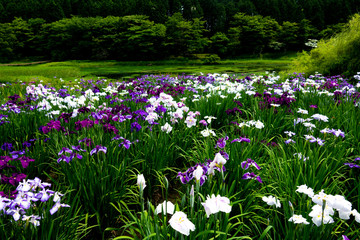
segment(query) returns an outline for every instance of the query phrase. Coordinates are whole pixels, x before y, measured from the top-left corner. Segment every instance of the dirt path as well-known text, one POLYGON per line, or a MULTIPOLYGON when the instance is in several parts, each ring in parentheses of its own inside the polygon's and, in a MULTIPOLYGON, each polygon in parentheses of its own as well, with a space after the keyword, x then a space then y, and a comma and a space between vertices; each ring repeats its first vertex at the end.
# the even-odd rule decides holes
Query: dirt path
POLYGON ((44 61, 31 62, 27 63, 22 63, 6 64, 0 64, 0 66, 21 66, 32 65, 45 63, 52 62, 49 60, 44 61))

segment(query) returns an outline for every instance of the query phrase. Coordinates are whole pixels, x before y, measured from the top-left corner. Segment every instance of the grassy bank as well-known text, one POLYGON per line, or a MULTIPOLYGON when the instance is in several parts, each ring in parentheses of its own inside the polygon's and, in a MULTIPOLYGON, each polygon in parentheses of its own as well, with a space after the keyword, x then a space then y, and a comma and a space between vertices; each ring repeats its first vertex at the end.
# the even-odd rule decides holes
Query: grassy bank
POLYGON ((52 62, 30 65, 19 65, 19 62, 13 65, 0 65, 0 82, 27 81, 38 80, 51 81, 55 77, 70 80, 76 78, 80 78, 103 77, 111 79, 120 79, 124 77, 134 77, 146 74, 177 74, 209 73, 219 73, 242 74, 255 73, 260 74, 266 71, 274 71, 278 72, 288 70, 291 63, 292 55, 273 59, 259 58, 248 58, 232 60, 223 60, 214 65, 204 65, 202 60, 182 60, 146 61, 120 62, 114 61, 89 61, 85 60, 79 61, 52 62))

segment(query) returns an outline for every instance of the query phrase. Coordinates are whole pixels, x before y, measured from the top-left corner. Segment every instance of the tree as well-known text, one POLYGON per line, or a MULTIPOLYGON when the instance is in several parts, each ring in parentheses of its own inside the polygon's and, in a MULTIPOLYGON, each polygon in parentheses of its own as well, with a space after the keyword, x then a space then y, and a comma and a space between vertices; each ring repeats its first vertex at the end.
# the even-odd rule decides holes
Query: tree
POLYGON ((196 18, 191 21, 186 21, 180 13, 175 13, 173 16, 169 17, 165 24, 166 28, 166 45, 169 52, 177 56, 181 55, 185 56, 193 53, 197 53, 202 52, 205 46, 208 45, 209 41, 207 38, 203 36, 204 32, 206 31, 204 27, 204 21, 196 18))
POLYGON ((279 34, 279 38, 280 40, 284 45, 285 52, 287 50, 294 50, 298 49, 299 45, 303 44, 302 43, 301 40, 299 43, 299 29, 300 29, 297 23, 290 22, 288 21, 284 21, 281 26, 281 30, 279 34))
POLYGON ((93 41, 94 45, 93 52, 94 57, 99 58, 108 58, 124 60, 136 60, 143 59, 141 60, 155 59, 162 56, 166 29, 163 24, 156 24, 152 21, 148 20, 148 17, 143 15, 131 15, 123 17, 112 17, 110 16, 96 21, 93 28, 93 41))
POLYGON ((226 19, 226 12, 225 7, 224 5, 219 3, 215 0, 200 0, 199 2, 203 11, 203 17, 206 22, 205 21, 206 29, 208 30, 213 34, 220 31, 225 31, 226 19))
POLYGON ((7 18, 7 12, 4 7, 2 3, 0 3, 0 22, 6 22, 7 18))
POLYGON ((216 32, 211 38, 210 37, 211 43, 210 51, 219 55, 220 56, 225 56, 228 52, 228 45, 230 41, 226 34, 220 32, 216 32))
POLYGON ((4 23, 0 24, 0 60, 1 62, 5 62, 14 59, 15 55, 13 54, 15 47, 16 49, 17 41, 16 36, 12 28, 10 23, 4 23))
POLYGON ((243 13, 239 13, 234 16, 234 19, 231 24, 232 26, 229 31, 230 42, 229 46, 235 54, 245 53, 260 54, 268 47, 271 42, 277 42, 277 32, 279 31, 280 27, 276 20, 269 17, 263 17, 259 15, 249 16, 243 13))

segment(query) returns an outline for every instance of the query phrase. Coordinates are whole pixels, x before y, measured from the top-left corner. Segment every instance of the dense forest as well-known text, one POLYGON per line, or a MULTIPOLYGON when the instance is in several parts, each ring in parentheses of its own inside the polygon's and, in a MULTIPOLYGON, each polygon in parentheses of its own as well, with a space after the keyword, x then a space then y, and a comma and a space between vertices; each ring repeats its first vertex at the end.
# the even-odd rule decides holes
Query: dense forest
POLYGON ((149 20, 159 23, 165 23, 168 17, 177 12, 181 12, 183 17, 187 20, 195 18, 202 18, 206 23, 206 28, 213 32, 224 32, 228 27, 232 17, 238 12, 242 12, 249 15, 256 15, 269 16, 280 22, 286 21, 295 22, 299 22, 304 19, 308 19, 312 25, 319 29, 325 28, 325 26, 347 21, 349 15, 356 13, 360 10, 360 1, 356 0, 155 0, 49 0, 0 0, 0 22, 10 22, 16 17, 22 17, 23 19, 38 18, 44 18, 47 22, 51 22, 74 16, 84 17, 109 16, 144 15, 149 16, 149 20))
POLYGON ((203 53, 216 54, 221 57, 232 57, 244 54, 260 54, 264 52, 295 51, 306 49, 305 43, 310 39, 328 38, 342 29, 349 17, 360 10, 360 1, 355 0, 167 0, 13 0, 0 0, 0 61, 9 61, 31 56, 36 56, 43 59, 61 60, 66 59, 112 59, 125 60, 158 59, 174 56, 189 56, 195 53, 203 53))

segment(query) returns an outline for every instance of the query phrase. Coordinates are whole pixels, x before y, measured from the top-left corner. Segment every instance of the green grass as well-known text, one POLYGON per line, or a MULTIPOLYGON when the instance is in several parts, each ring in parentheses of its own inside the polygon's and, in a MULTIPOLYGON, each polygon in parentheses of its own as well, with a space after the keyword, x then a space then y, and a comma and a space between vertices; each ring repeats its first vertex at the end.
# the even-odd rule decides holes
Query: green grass
POLYGON ((88 61, 86 60, 78 61, 53 62, 34 65, 22 66, 10 66, 0 65, 0 82, 27 81, 40 80, 47 81, 51 81, 54 77, 61 78, 65 80, 72 80, 75 78, 80 78, 103 77, 111 79, 119 79, 125 77, 135 77, 147 74, 178 74, 211 73, 227 73, 232 74, 237 73, 241 73, 245 74, 252 73, 262 74, 266 71, 274 71, 278 72, 288 70, 291 63, 292 56, 273 59, 251 58, 231 60, 222 60, 218 65, 204 65, 200 59, 194 60, 175 60, 153 61, 140 61, 128 62, 106 61, 88 61))

